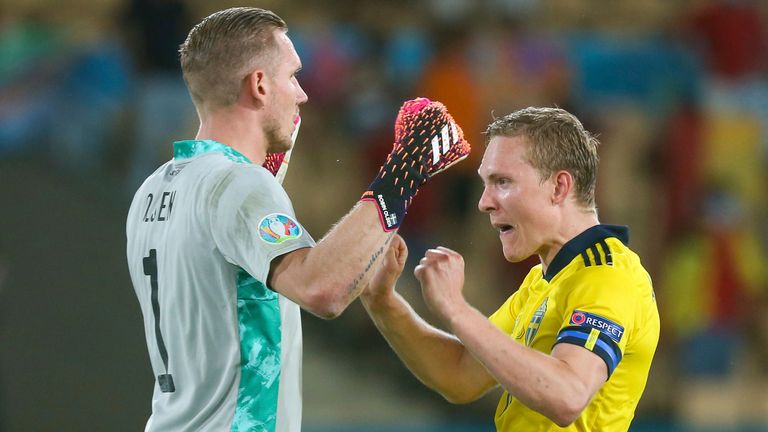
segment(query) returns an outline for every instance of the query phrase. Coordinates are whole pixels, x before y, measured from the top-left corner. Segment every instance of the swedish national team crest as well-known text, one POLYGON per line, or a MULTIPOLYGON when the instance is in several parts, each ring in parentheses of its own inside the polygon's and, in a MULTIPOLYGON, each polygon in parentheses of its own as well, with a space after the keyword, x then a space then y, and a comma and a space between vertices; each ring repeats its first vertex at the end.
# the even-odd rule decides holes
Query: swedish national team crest
POLYGON ((526 331, 525 340, 526 346, 530 346, 538 331, 541 322, 546 312, 547 308, 548 296, 543 302, 537 309, 534 314, 530 322, 526 331))
POLYGON ((264 217, 259 224, 259 234, 262 240, 271 244, 278 244, 301 237, 302 231, 301 227, 289 215, 275 213, 264 217))

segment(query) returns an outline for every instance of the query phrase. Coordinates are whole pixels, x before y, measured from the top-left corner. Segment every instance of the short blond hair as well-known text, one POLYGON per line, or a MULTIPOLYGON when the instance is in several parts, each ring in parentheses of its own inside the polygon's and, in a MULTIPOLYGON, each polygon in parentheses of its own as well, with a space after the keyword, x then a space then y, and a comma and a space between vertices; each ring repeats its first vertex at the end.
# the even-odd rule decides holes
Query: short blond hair
POLYGON ((236 102, 241 90, 242 80, 262 62, 262 66, 271 67, 270 51, 275 52, 277 47, 274 35, 275 28, 287 31, 287 24, 274 13, 265 9, 246 7, 237 7, 216 12, 204 19, 192 29, 179 51, 183 75, 191 96, 196 105, 229 106, 236 102))
POLYGON ((567 171, 574 177, 576 196, 579 202, 591 208, 595 207, 595 192, 598 162, 597 148, 600 142, 588 131, 576 117, 563 109, 556 108, 529 107, 496 119, 489 125, 485 132, 488 141, 496 136, 514 137, 525 136, 527 145, 526 158, 531 165, 538 170, 543 181, 550 177, 554 172, 562 170, 567 171))

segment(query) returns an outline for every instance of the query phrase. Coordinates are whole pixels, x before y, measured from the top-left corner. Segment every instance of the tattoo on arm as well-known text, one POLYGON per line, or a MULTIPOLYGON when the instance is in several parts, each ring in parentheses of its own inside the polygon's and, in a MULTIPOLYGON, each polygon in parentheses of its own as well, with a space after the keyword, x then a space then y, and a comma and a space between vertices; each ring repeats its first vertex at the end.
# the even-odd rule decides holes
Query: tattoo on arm
POLYGON ((370 258, 368 263, 361 273, 359 273, 348 287, 348 292, 350 296, 354 296, 359 293, 360 283, 374 265, 379 257, 383 254, 394 236, 395 232, 393 230, 389 235, 382 246, 376 251, 372 254, 370 258))

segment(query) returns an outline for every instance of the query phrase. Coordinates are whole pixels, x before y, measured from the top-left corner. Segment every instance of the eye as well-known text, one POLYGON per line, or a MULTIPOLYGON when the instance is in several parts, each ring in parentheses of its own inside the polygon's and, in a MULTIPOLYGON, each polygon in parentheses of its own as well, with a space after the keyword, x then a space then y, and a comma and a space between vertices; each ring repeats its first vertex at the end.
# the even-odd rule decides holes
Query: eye
POLYGON ((511 180, 507 178, 497 178, 495 182, 496 185, 499 186, 506 186, 510 184, 511 184, 511 180))

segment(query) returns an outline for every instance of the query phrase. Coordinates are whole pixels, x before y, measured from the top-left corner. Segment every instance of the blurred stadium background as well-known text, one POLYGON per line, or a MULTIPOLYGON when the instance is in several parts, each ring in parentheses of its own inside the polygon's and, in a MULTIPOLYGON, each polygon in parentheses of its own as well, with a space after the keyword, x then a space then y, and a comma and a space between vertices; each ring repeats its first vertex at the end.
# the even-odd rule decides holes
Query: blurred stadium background
MULTIPOLYGON (((401 100, 420 95, 442 100, 476 146, 472 158, 430 183, 420 194, 402 229, 415 262, 426 248, 440 244, 462 251, 467 261, 466 297, 488 315, 514 290, 533 261, 516 265, 506 264, 487 218, 475 209, 481 188, 475 172, 483 151, 482 130, 493 117, 530 105, 556 105, 574 112, 602 141, 598 202, 602 222, 630 225, 633 245, 653 275, 662 319, 662 334, 655 363, 631 431, 768 431, 768 217, 766 170, 768 150, 768 1, 760 0, 483 0, 381 1, 5 0, 0 4, 0 406, 0 431, 140 431, 149 413, 152 383, 139 310, 126 270, 124 220, 132 193, 140 181, 170 155, 170 141, 194 136, 197 120, 178 71, 175 50, 193 24, 213 11, 238 4, 272 8, 285 19, 304 64, 300 79, 311 100, 301 111, 304 122, 286 184, 299 217, 317 239, 356 201, 392 142, 391 125, 401 100)), ((328 323, 305 314, 305 430, 310 432, 489 431, 499 391, 467 406, 452 406, 423 387, 399 364, 357 303, 339 319, 328 323)), ((417 283, 407 274, 398 288, 426 316, 417 283)))

